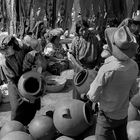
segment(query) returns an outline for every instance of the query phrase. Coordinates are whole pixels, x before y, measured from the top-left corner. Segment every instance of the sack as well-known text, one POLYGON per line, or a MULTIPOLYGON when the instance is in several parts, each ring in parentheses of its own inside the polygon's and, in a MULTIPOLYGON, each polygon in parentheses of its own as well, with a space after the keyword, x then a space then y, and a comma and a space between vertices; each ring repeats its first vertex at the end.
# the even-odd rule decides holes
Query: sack
POLYGON ((85 67, 90 68, 94 68, 96 64, 97 56, 98 50, 97 52, 98 46, 98 40, 96 36, 94 34, 90 33, 85 37, 87 38, 80 37, 78 43, 79 41, 78 45, 77 49, 78 49, 77 51, 78 55, 75 55, 79 57, 77 58, 84 68, 85 67))

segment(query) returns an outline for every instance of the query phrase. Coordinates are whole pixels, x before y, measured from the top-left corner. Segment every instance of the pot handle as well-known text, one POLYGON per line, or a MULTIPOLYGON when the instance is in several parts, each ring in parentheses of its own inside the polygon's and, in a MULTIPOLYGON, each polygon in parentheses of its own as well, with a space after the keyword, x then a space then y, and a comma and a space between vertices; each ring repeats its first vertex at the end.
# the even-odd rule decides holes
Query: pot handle
POLYGON ((63 111, 62 116, 64 118, 71 118, 70 109, 69 108, 65 108, 63 111))

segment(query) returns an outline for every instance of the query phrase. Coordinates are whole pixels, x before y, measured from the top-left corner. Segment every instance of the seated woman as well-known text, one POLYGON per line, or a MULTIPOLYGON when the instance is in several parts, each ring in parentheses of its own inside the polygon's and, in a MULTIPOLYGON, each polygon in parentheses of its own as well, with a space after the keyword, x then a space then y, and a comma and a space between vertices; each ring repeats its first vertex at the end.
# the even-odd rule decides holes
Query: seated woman
POLYGON ((49 59, 47 70, 51 73, 55 75, 60 75, 60 73, 64 70, 68 69, 69 67, 69 62, 67 56, 67 52, 62 46, 60 43, 60 37, 63 33, 63 30, 60 28, 55 28, 57 29, 53 29, 48 32, 48 43, 44 49, 44 53, 47 59, 48 61, 49 59))

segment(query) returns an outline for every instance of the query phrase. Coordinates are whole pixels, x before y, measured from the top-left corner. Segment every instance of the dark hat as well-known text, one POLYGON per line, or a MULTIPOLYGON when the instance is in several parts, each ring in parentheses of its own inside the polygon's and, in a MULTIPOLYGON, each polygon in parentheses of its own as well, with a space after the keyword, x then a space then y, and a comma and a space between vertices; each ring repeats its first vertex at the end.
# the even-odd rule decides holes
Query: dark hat
POLYGON ((105 31, 105 35, 107 43, 109 46, 111 50, 113 57, 114 55, 117 59, 121 60, 125 60, 132 57, 136 54, 136 52, 138 45, 136 42, 136 40, 132 33, 130 31, 128 27, 127 26, 123 26, 119 28, 107 28, 105 31))

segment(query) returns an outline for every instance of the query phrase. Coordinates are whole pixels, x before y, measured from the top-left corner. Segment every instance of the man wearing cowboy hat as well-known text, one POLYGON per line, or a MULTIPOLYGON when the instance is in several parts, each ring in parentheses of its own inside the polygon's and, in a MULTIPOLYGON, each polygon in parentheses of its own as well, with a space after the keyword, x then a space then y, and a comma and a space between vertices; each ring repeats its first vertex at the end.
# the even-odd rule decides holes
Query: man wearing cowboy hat
POLYGON ((99 102, 100 106, 98 114, 95 134, 97 138, 97 140, 112 140, 111 135, 112 137, 113 131, 116 138, 116 140, 127 140, 126 126, 127 124, 127 113, 129 104, 129 100, 133 93, 134 95, 135 93, 133 86, 135 85, 135 83, 138 73, 138 66, 136 62, 131 59, 135 54, 137 49, 138 45, 135 41, 134 37, 127 26, 123 26, 119 28, 107 28, 105 31, 105 37, 107 42, 107 46, 104 48, 111 53, 109 54, 104 63, 100 69, 99 70, 97 75, 95 79, 91 84, 90 86, 90 90, 88 91, 87 96, 92 102, 99 102))

